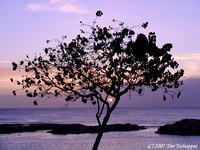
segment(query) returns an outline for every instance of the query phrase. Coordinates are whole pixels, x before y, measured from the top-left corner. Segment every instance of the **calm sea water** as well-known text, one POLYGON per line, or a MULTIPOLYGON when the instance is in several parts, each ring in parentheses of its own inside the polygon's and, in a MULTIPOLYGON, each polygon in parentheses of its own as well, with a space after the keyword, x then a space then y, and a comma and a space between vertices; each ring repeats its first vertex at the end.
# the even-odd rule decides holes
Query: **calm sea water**
MULTIPOLYGON (((195 147, 194 150, 200 150, 200 136, 189 136, 167 135, 163 135, 155 134, 155 132, 159 126, 169 123, 173 123, 176 121, 186 118, 193 118, 200 119, 200 108, 117 108, 113 113, 110 119, 109 123, 126 123, 137 124, 141 126, 147 126, 147 129, 145 130, 126 132, 113 132, 105 133, 99 147, 100 150, 133 150, 162 149, 174 150, 176 149, 183 150, 188 149, 187 146, 192 145, 195 147)), ((97 134, 59 135, 53 135, 45 132, 48 131, 40 131, 36 132, 21 133, 9 134, 0 134, 0 150, 87 150, 91 149, 97 134)), ((33 123, 59 123, 64 124, 79 123, 89 125, 95 125, 97 124, 95 116, 96 109, 92 108, 60 108, 58 109, 0 109, 0 124, 13 123, 13 124, 18 123, 26 124, 33 123)))

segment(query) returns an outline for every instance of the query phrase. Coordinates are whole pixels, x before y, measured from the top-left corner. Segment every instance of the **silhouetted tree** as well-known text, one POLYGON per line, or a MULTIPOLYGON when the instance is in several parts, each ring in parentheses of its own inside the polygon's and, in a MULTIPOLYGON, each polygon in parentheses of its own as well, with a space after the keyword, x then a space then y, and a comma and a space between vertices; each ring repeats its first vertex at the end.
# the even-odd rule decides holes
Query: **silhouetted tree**
MULTIPOLYGON (((81 30, 82 34, 89 35, 85 37, 80 35, 67 44, 64 39, 67 38, 63 36, 63 41, 54 40, 59 44, 55 47, 44 48, 45 55, 37 55, 32 59, 27 55, 25 60, 20 61, 19 64, 12 62, 13 70, 20 69, 24 70, 27 74, 23 76, 22 80, 16 83, 22 87, 28 97, 45 96, 56 96, 65 95, 66 102, 80 100, 84 103, 90 102, 97 105, 97 109, 96 118, 99 125, 99 132, 93 147, 94 150, 97 149, 106 126, 111 114, 116 107, 121 97, 129 91, 135 92, 142 94, 144 87, 148 87, 154 92, 159 89, 163 89, 163 100, 166 100, 166 94, 179 97, 181 91, 177 89, 183 83, 178 80, 183 76, 183 70, 177 70, 178 64, 169 53, 172 47, 172 44, 166 44, 161 48, 156 47, 156 35, 152 31, 147 37, 143 34, 139 34, 135 39, 135 32, 130 27, 126 26, 121 22, 116 20, 112 20, 117 23, 117 28, 111 27, 101 27, 96 24, 96 19, 104 14, 100 11, 97 11, 95 20, 92 25, 88 25, 92 32, 86 32, 81 30), (105 116, 101 120, 102 112, 106 111, 105 116), (114 99, 112 103, 107 100, 110 98, 114 99)), ((149 23, 145 23, 140 26, 146 28, 149 23)), ((36 106, 38 101, 33 101, 36 106)), ((82 26, 87 24, 81 22, 82 26)), ((12 94, 16 95, 15 90, 12 94)), ((52 41, 47 40, 47 43, 52 41)))

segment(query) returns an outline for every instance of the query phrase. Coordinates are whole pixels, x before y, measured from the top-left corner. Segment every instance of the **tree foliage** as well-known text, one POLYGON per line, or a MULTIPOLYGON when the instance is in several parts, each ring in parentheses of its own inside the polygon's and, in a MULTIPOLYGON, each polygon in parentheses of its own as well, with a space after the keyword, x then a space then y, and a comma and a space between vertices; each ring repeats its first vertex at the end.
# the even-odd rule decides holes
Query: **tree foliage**
MULTIPOLYGON (((17 81, 17 84, 20 85, 28 97, 45 96, 56 96, 65 95, 65 102, 80 100, 84 103, 90 102, 95 105, 97 103, 97 120, 100 126, 103 126, 105 119, 101 122, 100 118, 105 107, 107 108, 107 114, 112 112, 118 104, 120 97, 129 91, 141 94, 144 87, 150 88, 152 92, 162 89, 164 90, 163 96, 163 100, 166 100, 166 96, 167 94, 180 96, 179 86, 183 84, 179 80, 183 75, 184 71, 182 69, 178 70, 178 64, 169 52, 172 48, 172 44, 168 43, 159 48, 156 44, 156 36, 154 32, 149 33, 149 35, 140 34, 136 35, 132 28, 126 26, 121 21, 113 20, 119 26, 115 27, 101 27, 96 24, 96 19, 104 14, 100 11, 97 11, 95 20, 92 25, 88 25, 91 32, 81 30, 81 34, 67 44, 65 41, 66 37, 63 37, 63 41, 53 40, 59 44, 55 47, 49 47, 44 49, 44 55, 37 55, 32 59, 27 55, 25 60, 21 60, 18 64, 13 62, 13 70, 22 69, 27 73, 21 81, 17 81), (113 98, 113 103, 109 103, 107 99, 111 97, 113 98)), ((148 24, 148 21, 140 26, 146 28, 148 24)), ((82 26, 87 24, 81 22, 82 26)), ((35 100, 33 104, 38 104, 35 100)), ((12 94, 16 95, 15 90, 12 94)), ((48 43, 53 41, 47 40, 48 43)))

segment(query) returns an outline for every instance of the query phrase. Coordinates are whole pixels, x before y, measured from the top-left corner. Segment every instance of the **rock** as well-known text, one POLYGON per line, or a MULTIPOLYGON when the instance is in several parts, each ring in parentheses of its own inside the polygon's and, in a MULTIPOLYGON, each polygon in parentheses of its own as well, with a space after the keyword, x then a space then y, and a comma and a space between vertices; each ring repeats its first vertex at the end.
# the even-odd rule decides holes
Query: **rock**
POLYGON ((56 126, 56 124, 0 124, 0 133, 12 133, 27 132, 33 132, 39 130, 49 130, 56 126))
POLYGON ((147 129, 144 127, 133 124, 126 123, 128 124, 113 124, 107 125, 106 130, 107 132, 112 131, 129 131, 143 129, 147 129))
MULTIPOLYGON (((81 125, 73 126, 69 125, 71 126, 65 126, 57 128, 55 128, 48 132, 48 133, 59 134, 72 134, 89 133, 98 133, 99 129, 99 126, 89 126, 81 125)), ((111 124, 107 125, 105 130, 104 132, 122 131, 130 131, 142 129, 146 129, 145 127, 141 127, 137 125, 133 125, 128 123, 129 124, 111 124)))
MULTIPOLYGON (((4 133, 3 134, 7 133, 11 133, 28 132, 32 132, 40 130, 51 130, 47 133, 58 134, 72 134, 91 133, 98 133, 99 129, 99 127, 97 126, 88 126, 80 124, 1 124, 0 127, 0 133, 4 133)), ((146 128, 138 126, 133 124, 134 125, 127 123, 129 124, 111 124, 106 126, 105 132, 120 131, 131 131, 135 130, 146 129, 146 128)))
POLYGON ((180 135, 200 135, 200 119, 183 119, 183 120, 175 122, 174 124, 167 124, 158 128, 159 129, 155 132, 159 134, 163 134, 180 135))
POLYGON ((57 134, 76 134, 87 133, 91 132, 91 131, 90 127, 85 125, 79 124, 67 124, 63 125, 59 125, 50 130, 48 133, 57 134))

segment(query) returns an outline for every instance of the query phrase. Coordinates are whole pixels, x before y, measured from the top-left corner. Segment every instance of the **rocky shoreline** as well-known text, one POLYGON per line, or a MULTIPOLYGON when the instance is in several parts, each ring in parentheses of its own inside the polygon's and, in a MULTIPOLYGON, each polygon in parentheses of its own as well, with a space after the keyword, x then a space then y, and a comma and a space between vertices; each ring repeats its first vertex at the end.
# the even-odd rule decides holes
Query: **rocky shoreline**
MULTIPOLYGON (((47 130, 48 133, 57 134, 75 134, 94 133, 98 133, 99 129, 99 125, 94 126, 90 126, 81 124, 47 124, 43 123, 45 124, 0 124, 0 134, 18 133, 25 132, 33 132, 41 130, 47 130)), ((155 133, 159 134, 180 135, 200 135, 200 119, 184 119, 171 124, 167 124, 163 126, 159 127, 155 133)), ((131 124, 127 123, 128 124, 110 124, 106 126, 105 132, 109 132, 120 131, 118 132, 127 131, 135 131, 147 128, 143 126, 139 126, 135 124, 131 124)))
POLYGON ((200 135, 200 119, 184 119, 179 121, 178 121, 172 124, 167 124, 158 128, 158 129, 155 133, 161 134, 178 135, 200 135))
MULTIPOLYGON (((99 126, 90 126, 79 124, 0 124, 0 134, 18 133, 23 132, 33 132, 41 130, 49 130, 48 133, 57 134, 74 134, 93 133, 98 133, 99 129, 99 126)), ((146 129, 145 127, 127 123, 128 124, 111 124, 107 125, 105 132, 122 131, 133 131, 142 129, 146 129)))

